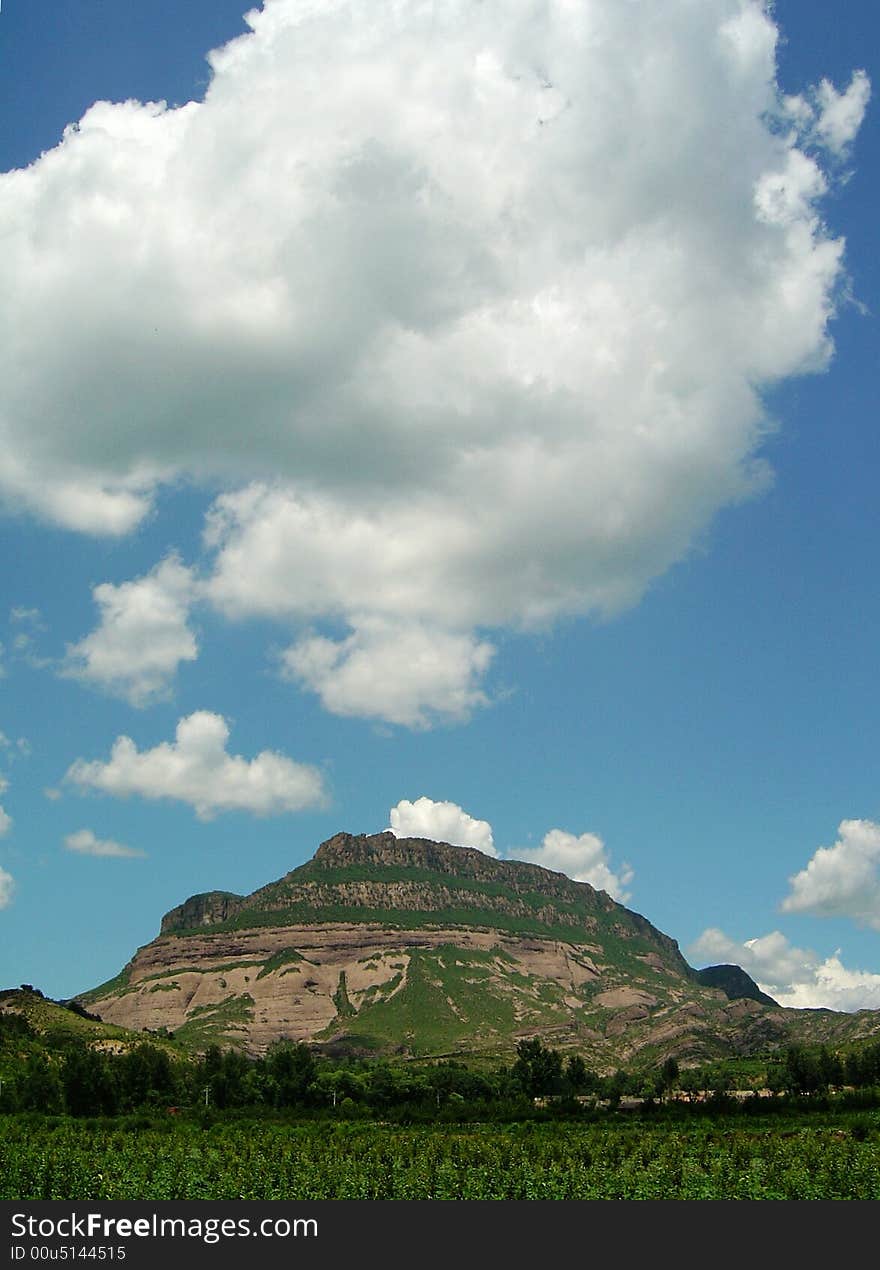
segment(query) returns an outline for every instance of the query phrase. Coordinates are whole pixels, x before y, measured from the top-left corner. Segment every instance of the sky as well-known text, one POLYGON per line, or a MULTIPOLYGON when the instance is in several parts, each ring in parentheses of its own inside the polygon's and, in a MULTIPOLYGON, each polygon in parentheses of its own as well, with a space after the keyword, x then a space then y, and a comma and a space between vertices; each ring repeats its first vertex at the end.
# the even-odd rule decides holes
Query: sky
POLYGON ((880 1009, 880 749, 877 365, 878 68, 880 14, 869 0, 833 7, 815 0, 533 0, 400 0, 381 8, 343 0, 267 0, 244 17, 242 1, 6 0, 0 12, 0 645, 0 986, 29 982, 62 999, 110 978, 157 931, 163 913, 197 891, 249 892, 302 863, 334 832, 415 834, 543 865, 605 889, 676 939, 693 965, 736 961, 784 1005, 880 1009))

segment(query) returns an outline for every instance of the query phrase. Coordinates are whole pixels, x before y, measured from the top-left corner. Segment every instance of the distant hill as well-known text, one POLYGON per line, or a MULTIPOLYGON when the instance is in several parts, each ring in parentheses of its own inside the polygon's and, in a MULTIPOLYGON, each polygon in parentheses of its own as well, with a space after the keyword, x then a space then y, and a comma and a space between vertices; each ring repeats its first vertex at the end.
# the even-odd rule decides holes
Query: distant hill
POLYGON ((781 1010, 737 966, 696 971, 684 960, 675 941, 600 890, 529 863, 495 860, 478 851, 420 839, 340 833, 321 845, 311 860, 247 897, 213 890, 190 898, 163 917, 159 937, 140 949, 115 979, 79 996, 80 1003, 109 1022, 134 1030, 168 1028, 177 1041, 197 1049, 217 1040, 258 1054, 279 1037, 306 1040, 336 1053, 395 1053, 401 1055, 510 1055, 520 1038, 538 1035, 558 1048, 575 1049, 601 1068, 673 1055, 684 1061, 762 1052, 793 1039, 847 1039, 880 1033, 880 1012, 862 1012, 860 1016, 781 1010))
MULTIPOLYGON (((0 991, 0 1021, 22 1018, 27 1026, 21 1029, 5 1029, 11 1034, 19 1035, 26 1050, 28 1037, 33 1039, 36 1048, 42 1050, 48 1042, 62 1047, 66 1040, 74 1039, 103 1048, 122 1050, 141 1044, 147 1039, 142 1031, 134 1031, 93 1016, 78 1001, 62 1002, 47 998, 40 990, 23 984, 21 988, 0 991)), ((149 1036, 151 1043, 176 1053, 180 1049, 161 1036, 149 1036)))
POLYGON ((762 991, 752 978, 738 965, 723 964, 704 968, 695 972, 698 981, 705 986, 721 989, 730 1000, 750 999, 772 1007, 778 1007, 778 1002, 762 991))

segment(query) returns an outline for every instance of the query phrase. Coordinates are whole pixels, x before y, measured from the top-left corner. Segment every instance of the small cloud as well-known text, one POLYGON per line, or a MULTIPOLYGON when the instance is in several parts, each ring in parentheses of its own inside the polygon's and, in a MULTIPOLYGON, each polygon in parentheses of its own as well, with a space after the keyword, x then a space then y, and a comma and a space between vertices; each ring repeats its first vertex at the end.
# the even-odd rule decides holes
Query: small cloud
POLYGON ((573 880, 587 882, 596 889, 603 890, 622 904, 631 897, 627 887, 634 877, 634 870, 625 862, 616 873, 612 870, 604 842, 597 834, 589 833, 577 835, 558 829, 552 829, 545 836, 539 848, 520 848, 510 853, 513 858, 524 860, 565 874, 573 880))
POLYGON ((21 623, 29 625, 34 630, 44 631, 48 629, 42 618, 41 611, 35 607, 30 608, 19 606, 13 607, 10 611, 10 620, 15 623, 21 623))
POLYGON ((754 978, 760 988, 783 1006, 794 1008, 824 1008, 847 1012, 863 1009, 880 1009, 880 974, 847 968, 841 961, 841 949, 823 959, 811 950, 794 947, 779 930, 738 944, 717 927, 706 930, 687 951, 691 962, 707 964, 730 963, 739 965, 754 978))
POLYGON ((62 791, 55 787, 45 787, 43 791, 44 796, 49 800, 54 802, 60 800, 62 796, 62 791))
POLYGON ((834 155, 841 156, 846 152, 861 127, 871 92, 870 80, 864 70, 857 70, 853 74, 848 88, 840 94, 829 80, 823 79, 815 91, 815 96, 819 113, 813 129, 817 137, 834 155))
POLYGON ((11 828, 13 823, 12 819, 6 812, 2 806, 0 806, 0 837, 5 836, 11 828))
POLYGON ((32 747, 29 741, 23 737, 18 737, 14 742, 0 731, 0 750, 4 751, 9 761, 15 761, 16 758, 21 757, 28 758, 32 753, 32 747))
POLYGON ((12 650, 16 659, 20 660, 33 669, 44 669, 53 665, 52 659, 44 657, 38 653, 35 636, 48 629, 38 608, 30 608, 20 606, 10 609, 10 621, 19 628, 13 636, 12 643, 12 650))
POLYGON ((65 836, 64 843, 66 849, 82 854, 99 857, 143 858, 147 855, 144 851, 126 846, 111 840, 98 839, 90 829, 83 829, 65 836))
POLYGON ((818 916, 849 918, 861 925, 880 930, 880 825, 870 820, 843 820, 838 827, 838 839, 832 847, 818 847, 805 868, 790 878, 790 891, 780 905, 781 911, 789 913, 808 913, 818 916))
POLYGON ((263 751, 251 760, 226 753, 229 729, 223 716, 206 711, 199 711, 179 720, 174 741, 140 753, 129 736, 117 737, 108 762, 76 760, 64 777, 82 790, 92 789, 118 797, 137 795, 151 800, 170 799, 191 805, 200 819, 208 820, 220 812, 240 810, 261 816, 276 815, 322 805, 327 800, 320 771, 272 751, 263 751))
POLYGON ((139 708, 169 697, 173 678, 181 661, 193 661, 198 655, 197 641, 187 622, 195 586, 192 572, 173 554, 165 558, 148 575, 117 585, 105 583, 94 588, 93 595, 102 615, 99 626, 81 641, 68 647, 61 674, 99 687, 139 708))
POLYGON ((6 908, 11 904, 15 888, 14 877, 0 866, 0 909, 6 908))
POLYGON ((438 629, 422 623, 388 621, 379 617, 352 621, 353 633, 339 642, 320 636, 305 637, 282 653, 283 674, 317 693, 327 711, 339 715, 378 719, 411 728, 427 728, 437 721, 465 721, 475 708, 488 704, 488 698, 478 685, 494 655, 494 647, 470 635, 438 629))
POLYGON ((473 847, 490 856, 497 857, 498 853, 494 845, 491 825, 487 821, 475 819, 455 803, 446 801, 436 802, 423 796, 414 801, 402 800, 389 811, 390 830, 397 837, 415 837, 467 847, 473 847))

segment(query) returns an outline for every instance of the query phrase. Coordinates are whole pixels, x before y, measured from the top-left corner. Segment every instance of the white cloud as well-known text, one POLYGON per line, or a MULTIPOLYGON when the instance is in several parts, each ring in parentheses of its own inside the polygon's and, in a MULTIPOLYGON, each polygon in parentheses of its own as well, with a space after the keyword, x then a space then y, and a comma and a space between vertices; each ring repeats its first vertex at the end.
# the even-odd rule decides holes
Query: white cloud
POLYGON ((815 126, 817 135, 836 153, 843 153, 855 138, 861 126, 871 93, 870 82, 865 70, 857 70, 853 75, 848 88, 840 94, 826 78, 822 80, 816 91, 816 97, 819 108, 819 116, 815 126))
POLYGON ((6 908, 11 904, 15 888, 14 877, 0 866, 0 909, 6 908))
POLYGON ((16 623, 24 623, 37 630, 45 631, 47 628, 43 620, 40 609, 35 607, 15 606, 10 611, 10 620, 16 623))
POLYGON ((29 758, 33 752, 31 744, 25 737, 18 737, 14 742, 0 730, 0 750, 4 751, 5 756, 11 763, 20 758, 29 758))
POLYGON ((829 80, 824 79, 807 93, 782 97, 782 113, 806 140, 819 144, 838 159, 845 157, 861 126, 871 94, 870 80, 864 70, 856 70, 846 90, 840 93, 829 80))
POLYGON ((803 870, 790 878, 790 892, 783 900, 780 907, 783 912, 807 912, 818 916, 847 917, 880 931, 880 825, 869 820, 844 820, 838 827, 839 838, 832 847, 819 847, 803 870))
POLYGON ((493 647, 468 635, 435 629, 414 623, 394 623, 380 618, 355 619, 353 634, 339 641, 313 635, 304 637, 282 654, 283 676, 296 680, 318 694, 325 708, 335 714, 377 718, 411 727, 425 727, 437 719, 461 721, 488 699, 477 684, 494 654, 493 647))
POLYGON ((691 962, 738 964, 753 977, 761 989, 772 997, 781 1005, 794 1008, 825 1008, 842 1011, 865 1009, 880 1009, 880 974, 846 968, 840 960, 840 950, 823 959, 812 951, 793 947, 781 932, 775 931, 762 937, 738 943, 716 927, 705 930, 687 952, 691 962))
POLYGON ((398 837, 415 837, 467 847, 473 847, 490 856, 497 857, 498 853, 494 845, 491 825, 486 821, 473 818, 458 805, 448 801, 435 801, 423 796, 413 801, 402 800, 390 810, 390 830, 398 837))
POLYGON ((83 829, 65 836, 64 843, 67 850, 86 855, 101 857, 142 858, 146 855, 144 851, 126 846, 109 839, 98 839, 90 829, 83 829))
POLYGON ((325 797, 321 774, 314 767, 303 765, 273 751, 263 751, 251 760, 225 752, 230 731, 223 716, 202 710, 178 721, 174 743, 165 742, 141 753, 127 735, 116 738, 108 763, 78 759, 64 777, 84 790, 92 789, 122 798, 134 794, 149 799, 172 799, 192 805, 200 819, 209 820, 219 812, 240 810, 263 816, 291 812, 322 804, 325 797))
MULTIPOLYGON (((8 833, 12 826, 12 819, 0 804, 0 837, 4 836, 8 833)), ((8 790, 9 784, 8 779, 0 772, 0 796, 8 790)), ((1 732, 0 735, 0 743, 5 749, 11 745, 1 732)))
POLYGON ((437 682, 431 674, 401 695, 364 688, 367 671, 382 677, 393 636, 457 646, 453 716, 481 704, 478 631, 546 623, 566 614, 613 613, 637 601, 651 580, 683 556, 719 509, 762 486, 763 387, 827 364, 843 246, 825 230, 817 206, 830 182, 821 165, 853 139, 869 86, 861 75, 842 94, 823 82, 808 110, 777 98, 774 27, 761 0, 670 0, 634 21, 619 0, 520 6, 496 0, 376 5, 270 0, 247 17, 253 32, 212 55, 213 78, 203 104, 96 103, 58 146, 25 170, 0 176, 5 328, 0 329, 0 484, 9 499, 77 529, 122 533, 144 514, 156 483, 178 478, 243 487, 219 498, 208 531, 216 555, 208 595, 228 615, 271 614, 301 625, 346 621, 354 632, 336 652, 307 635, 297 646, 330 709, 373 715, 378 705, 418 724, 437 715, 437 682))
POLYGON ((567 875, 574 880, 586 882, 595 888, 604 890, 618 902, 625 903, 630 897, 627 887, 634 877, 634 871, 625 862, 616 872, 612 869, 605 844, 598 835, 591 833, 577 835, 558 829, 551 829, 545 836, 539 848, 516 848, 515 857, 567 875))
MULTIPOLYGON (((635 874, 625 863, 617 873, 612 870, 605 845, 597 835, 588 833, 578 836, 554 828, 546 834, 540 848, 505 851, 504 859, 523 860, 566 875, 574 880, 587 882, 598 889, 602 889, 621 903, 628 901, 629 894, 625 889, 635 874)), ((423 796, 413 801, 401 800, 390 812, 390 830, 398 837, 415 837, 476 848, 497 859, 500 854, 494 843, 492 827, 488 821, 476 819, 452 801, 437 801, 423 796)))
POLYGON ((194 581, 191 571, 174 555, 169 555, 145 576, 117 585, 105 583, 94 588, 93 594, 101 614, 100 624, 90 635, 68 648, 62 673, 100 687, 139 708, 170 696, 172 681, 180 662, 195 660, 198 652, 197 642, 186 621, 194 593, 194 581))

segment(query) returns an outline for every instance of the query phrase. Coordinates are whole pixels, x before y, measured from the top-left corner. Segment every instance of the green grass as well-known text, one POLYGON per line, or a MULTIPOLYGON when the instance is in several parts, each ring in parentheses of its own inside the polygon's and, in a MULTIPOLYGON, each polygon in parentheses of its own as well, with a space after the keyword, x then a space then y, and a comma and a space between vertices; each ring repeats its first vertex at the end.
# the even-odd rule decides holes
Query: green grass
POLYGON ((121 970, 118 974, 104 983, 88 991, 77 995, 77 999, 86 1005, 99 997, 119 993, 129 985, 130 979, 130 964, 121 970))
POLYGON ((346 974, 344 970, 340 970, 337 988, 332 998, 337 1011, 337 1016, 341 1019, 345 1019, 354 1016, 357 1012, 350 1000, 347 993, 346 974))
POLYGON ((98 1020, 86 1019, 59 1003, 35 994, 16 991, 5 995, 7 1002, 14 1005, 15 1011, 23 1015, 38 1034, 43 1034, 51 1032, 56 1034, 65 1033, 87 1040, 115 1039, 136 1041, 144 1038, 124 1028, 98 1020))
POLYGON ((259 980, 292 963, 308 961, 299 951, 293 948, 285 948, 269 957, 256 977, 259 980))
MULTIPOLYGON (((446 914, 464 914, 464 924, 472 924, 481 914, 525 924, 509 929, 567 931, 583 942, 584 933, 607 921, 620 920, 620 912, 608 914, 601 903, 590 904, 585 897, 573 894, 567 899, 564 884, 559 887, 560 893, 548 894, 517 888, 509 882, 487 881, 411 867, 381 866, 326 866, 317 861, 311 861, 296 870, 292 876, 272 887, 270 899, 273 905, 289 900, 282 908, 251 907, 222 922, 192 930, 175 930, 174 935, 202 934, 206 931, 237 930, 264 925, 284 924, 292 918, 310 920, 377 920, 372 917, 351 915, 378 913, 385 920, 388 910, 364 908, 353 905, 331 905, 304 897, 303 890, 311 885, 322 886, 367 882, 386 884, 400 882, 423 884, 427 896, 433 888, 460 893, 465 903, 463 908, 456 905, 428 911, 433 924, 438 924, 446 914), (537 917, 504 915, 491 906, 480 907, 479 897, 499 899, 528 907, 535 912, 552 908, 560 920, 548 923, 537 917), (314 916, 315 912, 326 913, 337 909, 345 913, 344 918, 314 916)), ((417 912, 406 910, 404 928, 417 912)), ((400 925, 401 910, 389 910, 397 916, 400 925)), ((657 949, 650 941, 645 941, 645 948, 657 949)), ((568 883, 573 892, 576 884, 568 883)))
MULTIPOLYGON (((491 974, 496 953, 447 945, 412 952, 404 986, 399 973, 363 996, 350 1030, 379 1050, 403 1043, 416 1056, 482 1045, 508 1036, 519 1026, 561 1023, 562 990, 540 992, 528 976, 507 973, 501 983, 491 974)), ((329 1038, 340 1031, 340 1016, 323 1035, 329 1038)))
POLYGON ((142 977, 134 987, 139 988, 143 984, 184 974, 221 974, 238 969, 255 969, 262 968, 264 964, 261 960, 240 960, 217 965, 200 965, 174 966, 173 968, 142 977))
POLYGON ((175 1042, 194 1050, 203 1050, 213 1042, 236 1046, 244 1043, 235 1033, 244 1030, 247 1024, 254 1020, 254 999, 247 993, 230 996, 220 1003, 195 1007, 190 1013, 186 1022, 175 1030, 175 1042))
MULTIPOLYGON (((550 923, 535 917, 506 914, 497 910, 474 907, 442 908, 427 910, 391 909, 335 904, 315 904, 304 901, 297 901, 280 910, 245 909, 233 919, 208 928, 176 932, 174 937, 204 934, 206 929, 213 933, 218 933, 297 924, 311 925, 329 923, 370 923, 397 930, 465 927, 539 936, 569 943, 582 944, 589 941, 596 933, 583 925, 550 923)), ((654 945, 635 934, 632 939, 633 952, 657 951, 654 945)), ((651 973, 642 963, 635 962, 641 973, 651 973)))

